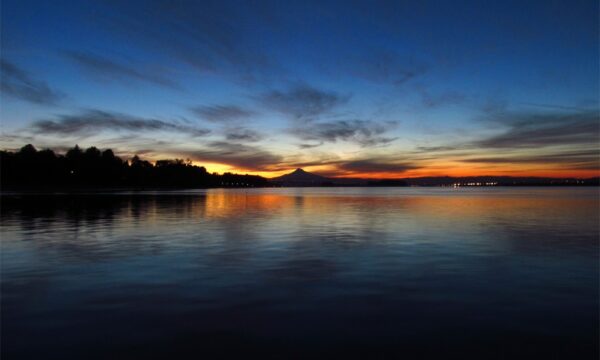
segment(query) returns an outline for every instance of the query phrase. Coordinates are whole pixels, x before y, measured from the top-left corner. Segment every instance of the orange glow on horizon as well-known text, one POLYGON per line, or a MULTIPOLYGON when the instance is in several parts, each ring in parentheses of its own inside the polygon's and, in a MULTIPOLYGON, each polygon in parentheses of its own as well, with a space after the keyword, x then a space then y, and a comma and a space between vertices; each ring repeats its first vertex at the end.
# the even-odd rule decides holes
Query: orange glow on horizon
MULTIPOLYGON (((329 178, 397 179, 406 178, 433 177, 466 177, 489 176, 536 177, 561 178, 589 178, 600 177, 600 169, 583 169, 579 170, 560 167, 565 164, 534 164, 481 164, 456 161, 445 161, 441 159, 436 161, 423 161, 422 167, 401 172, 363 172, 357 171, 353 172, 341 170, 334 165, 316 165, 302 167, 305 171, 329 178)), ((275 170, 251 170, 222 163, 198 161, 192 161, 192 165, 205 167, 208 172, 222 174, 228 172, 238 174, 258 175, 267 178, 278 177, 292 172, 298 167, 294 164, 275 170)), ((173 158, 173 156, 167 155, 163 156, 145 158, 152 162, 166 158, 173 158)))
POLYGON ((377 179, 395 179, 408 178, 431 177, 468 177, 491 176, 531 177, 566 178, 589 178, 600 177, 600 170, 581 170, 575 171, 566 169, 564 170, 557 169, 553 170, 533 170, 529 171, 509 170, 508 169, 492 171, 473 171, 473 169, 449 169, 444 171, 440 170, 433 170, 423 169, 420 171, 413 171, 402 173, 360 173, 344 174, 336 176, 332 174, 327 177, 334 178, 354 178, 377 179))
MULTIPOLYGON (((304 168, 304 170, 320 175, 331 178, 350 178, 383 179, 413 178, 422 177, 442 177, 446 176, 453 177, 498 176, 529 177, 572 178, 587 178, 600 177, 600 170, 575 170, 549 166, 534 168, 531 166, 517 166, 485 167, 457 165, 456 164, 444 164, 445 166, 438 164, 432 164, 419 169, 410 170, 405 172, 361 172, 345 173, 334 168, 330 168, 322 166, 312 166, 304 168)), ((192 162, 194 165, 203 166, 211 173, 216 172, 220 174, 227 172, 242 174, 258 175, 267 178, 272 178, 284 175, 294 171, 295 167, 291 167, 283 170, 265 171, 257 171, 247 170, 230 166, 225 164, 192 162)))
POLYGON ((228 172, 232 173, 241 174, 256 175, 264 177, 269 178, 280 176, 288 173, 294 170, 292 169, 288 169, 272 171, 256 171, 239 168, 225 164, 215 163, 210 163, 194 161, 193 160, 192 164, 197 166, 201 166, 206 168, 207 172, 211 173, 215 173, 222 174, 228 172))

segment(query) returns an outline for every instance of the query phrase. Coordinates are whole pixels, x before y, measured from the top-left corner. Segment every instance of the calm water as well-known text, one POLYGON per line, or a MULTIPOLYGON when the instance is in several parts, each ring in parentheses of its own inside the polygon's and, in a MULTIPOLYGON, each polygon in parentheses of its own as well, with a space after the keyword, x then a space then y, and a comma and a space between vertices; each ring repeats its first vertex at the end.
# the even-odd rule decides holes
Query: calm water
POLYGON ((273 356, 282 358, 344 355, 348 357, 459 357, 512 358, 516 357, 597 358, 599 331, 599 190, 595 188, 494 188, 480 189, 326 188, 296 189, 222 190, 65 196, 2 195, 1 226, 2 358, 176 358, 184 352, 198 358, 230 357, 235 354, 273 356))

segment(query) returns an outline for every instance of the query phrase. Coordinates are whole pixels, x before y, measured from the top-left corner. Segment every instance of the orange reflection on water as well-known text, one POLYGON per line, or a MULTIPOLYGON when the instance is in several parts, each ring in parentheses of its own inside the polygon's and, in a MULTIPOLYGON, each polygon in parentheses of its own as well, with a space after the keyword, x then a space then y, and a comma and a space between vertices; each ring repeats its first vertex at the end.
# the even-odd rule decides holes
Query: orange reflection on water
POLYGON ((356 190, 358 194, 347 194, 345 189, 339 190, 334 189, 324 193, 312 190, 299 191, 282 189, 253 190, 247 191, 216 190, 207 192, 205 202, 196 204, 204 207, 203 216, 221 218, 251 216, 278 216, 281 221, 293 221, 293 217, 300 217, 318 222, 328 219, 349 221, 353 217, 358 223, 363 219, 378 217, 387 218, 400 216, 402 220, 415 219, 425 222, 429 219, 455 221, 463 221, 467 219, 477 219, 481 221, 491 218, 497 220, 533 216, 537 218, 560 219, 565 211, 581 215, 582 218, 589 218, 589 212, 597 213, 598 199, 590 196, 577 196, 579 189, 568 190, 562 189, 554 193, 545 189, 504 189, 473 190, 465 189, 439 191, 435 189, 428 190, 406 189, 379 189, 375 193, 368 190, 356 190))
POLYGON ((270 193, 260 194, 233 190, 231 191, 221 189, 210 191, 206 192, 206 200, 203 206, 205 206, 205 216, 223 218, 243 216, 252 213, 269 211, 276 212, 282 209, 289 208, 293 205, 293 198, 270 193))

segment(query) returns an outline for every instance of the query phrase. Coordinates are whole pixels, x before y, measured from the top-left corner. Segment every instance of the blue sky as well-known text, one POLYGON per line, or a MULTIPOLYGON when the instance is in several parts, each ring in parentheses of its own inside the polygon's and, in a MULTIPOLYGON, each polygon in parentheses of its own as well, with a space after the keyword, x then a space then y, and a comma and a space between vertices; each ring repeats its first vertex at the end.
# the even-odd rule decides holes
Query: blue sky
POLYGON ((590 176, 599 174, 598 98, 599 94, 598 1, 409 2, 397 1, 76 1, 2 1, 1 37, 2 79, 0 148, 15 149, 27 143, 60 150, 74 145, 110 147, 125 158, 137 153, 152 160, 169 157, 189 158, 213 171, 235 171, 274 175, 299 167, 335 176, 402 176, 480 174, 590 176))

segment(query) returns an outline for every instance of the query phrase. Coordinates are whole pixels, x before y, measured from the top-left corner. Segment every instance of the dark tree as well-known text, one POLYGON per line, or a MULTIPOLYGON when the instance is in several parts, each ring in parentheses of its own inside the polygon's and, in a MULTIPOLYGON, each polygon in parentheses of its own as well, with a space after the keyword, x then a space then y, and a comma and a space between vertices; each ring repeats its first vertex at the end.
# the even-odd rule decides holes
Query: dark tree
POLYGON ((65 155, 58 155, 48 149, 39 151, 32 145, 26 145, 17 152, 0 151, 0 179, 2 188, 59 189, 72 189, 114 187, 153 188, 173 187, 180 188, 229 187, 247 187, 268 186, 267 179, 258 176, 227 174, 221 175, 208 173, 205 168, 193 165, 190 160, 174 159, 159 160, 155 164, 141 159, 137 155, 128 161, 124 161, 108 149, 101 151, 94 146, 83 150, 77 145, 67 151, 65 155))

